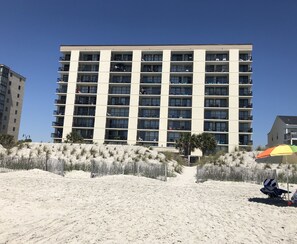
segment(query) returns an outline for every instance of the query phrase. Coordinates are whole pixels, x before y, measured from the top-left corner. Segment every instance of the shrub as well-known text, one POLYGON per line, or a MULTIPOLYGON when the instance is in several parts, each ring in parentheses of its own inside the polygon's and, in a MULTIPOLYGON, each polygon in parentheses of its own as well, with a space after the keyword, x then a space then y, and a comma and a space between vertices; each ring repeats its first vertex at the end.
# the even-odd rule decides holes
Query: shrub
POLYGON ((0 137, 0 143, 4 148, 9 149, 15 146, 15 141, 13 136, 11 135, 5 134, 1 134, 0 137))

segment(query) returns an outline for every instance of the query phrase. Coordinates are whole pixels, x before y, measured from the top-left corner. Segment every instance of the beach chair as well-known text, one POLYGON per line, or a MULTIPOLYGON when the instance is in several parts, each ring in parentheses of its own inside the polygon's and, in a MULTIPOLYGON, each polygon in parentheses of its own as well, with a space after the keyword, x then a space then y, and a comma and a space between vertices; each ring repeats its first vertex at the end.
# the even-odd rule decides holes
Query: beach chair
POLYGON ((265 179, 263 183, 264 185, 264 187, 259 190, 266 195, 267 195, 271 198, 282 198, 282 195, 286 193, 288 193, 288 191, 279 188, 278 185, 277 181, 274 179, 265 179))

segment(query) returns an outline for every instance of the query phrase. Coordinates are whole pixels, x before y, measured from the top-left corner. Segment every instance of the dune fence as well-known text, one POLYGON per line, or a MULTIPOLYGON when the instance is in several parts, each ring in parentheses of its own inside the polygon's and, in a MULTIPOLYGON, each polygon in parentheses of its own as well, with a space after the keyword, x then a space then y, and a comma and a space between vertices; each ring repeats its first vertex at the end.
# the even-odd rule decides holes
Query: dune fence
POLYGON ((65 162, 64 160, 60 160, 53 158, 44 158, 46 157, 38 158, 27 158, 3 157, 0 161, 0 173, 3 172, 7 172, 17 170, 25 170, 38 169, 46 171, 60 175, 64 176, 64 168, 65 162))
POLYGON ((91 163, 91 177, 98 177, 106 175, 120 175, 118 174, 126 175, 130 175, 141 176, 164 181, 167 181, 167 175, 168 171, 166 163, 162 164, 156 164, 144 162, 133 162, 124 164, 118 163, 120 162, 115 162, 107 164, 107 163, 102 161, 92 160, 91 163))
POLYGON ((260 169, 252 168, 254 169, 239 167, 216 166, 214 165, 197 165, 196 182, 203 182, 207 180, 230 181, 245 182, 249 182, 253 183, 262 184, 264 180, 268 178, 272 178, 277 179, 277 174, 276 170, 265 169, 260 169))

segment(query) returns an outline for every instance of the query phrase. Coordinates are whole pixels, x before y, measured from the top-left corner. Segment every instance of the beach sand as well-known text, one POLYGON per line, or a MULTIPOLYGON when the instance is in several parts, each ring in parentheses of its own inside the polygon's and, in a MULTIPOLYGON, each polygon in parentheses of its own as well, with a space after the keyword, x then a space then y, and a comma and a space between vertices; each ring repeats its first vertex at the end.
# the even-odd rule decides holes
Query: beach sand
POLYGON ((183 174, 175 178, 170 178, 167 182, 134 176, 107 176, 99 178, 89 178, 89 173, 74 171, 63 177, 39 170, 0 173, 0 243, 171 243, 297 243, 297 207, 279 206, 275 204, 267 204, 266 196, 259 191, 260 185, 248 183, 208 181, 199 184, 195 183, 195 168, 185 167, 183 174))

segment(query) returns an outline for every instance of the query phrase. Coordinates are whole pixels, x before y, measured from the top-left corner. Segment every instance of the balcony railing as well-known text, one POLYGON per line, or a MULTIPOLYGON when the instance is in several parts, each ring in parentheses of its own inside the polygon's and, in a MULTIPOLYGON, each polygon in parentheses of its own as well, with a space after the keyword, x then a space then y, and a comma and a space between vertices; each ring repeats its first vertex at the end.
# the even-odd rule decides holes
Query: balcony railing
POLYGON ((253 108, 253 104, 252 103, 250 104, 240 104, 239 107, 242 108, 253 108))
POLYGON ((253 116, 239 116, 239 120, 253 120, 253 116))
POLYGON ((247 79, 249 80, 239 80, 239 84, 253 84, 253 83, 252 79, 247 79))
POLYGON ((69 67, 60 67, 59 66, 58 71, 69 71, 69 67))
POLYGON ((63 111, 54 110, 53 114, 56 115, 65 115, 65 112, 63 111))
POLYGON ((62 135, 59 133, 51 133, 51 137, 54 138, 62 138, 62 135))
POLYGON ((68 82, 68 78, 57 78, 57 82, 68 82))
POLYGON ((65 89, 57 88, 56 91, 56 93, 67 93, 67 89, 65 89))
POLYGON ((239 94, 241 96, 252 96, 253 94, 253 92, 251 91, 240 91, 239 94))
POLYGON ((63 122, 52 122, 52 126, 63 126, 63 122))
POLYGON ((131 65, 117 64, 116 64, 114 65, 110 68, 111 73, 112 72, 131 72, 132 68, 132 66, 131 65))
POLYGON ((285 134, 285 138, 286 140, 297 139, 297 132, 292 132, 285 134))
POLYGON ((253 132, 253 128, 239 128, 239 132, 253 133, 251 132, 253 132))
POLYGON ((70 55, 65 55, 67 56, 62 56, 58 59, 61 61, 70 61, 70 55))
POLYGON ((66 104, 66 100, 59 99, 55 99, 55 104, 66 104))

